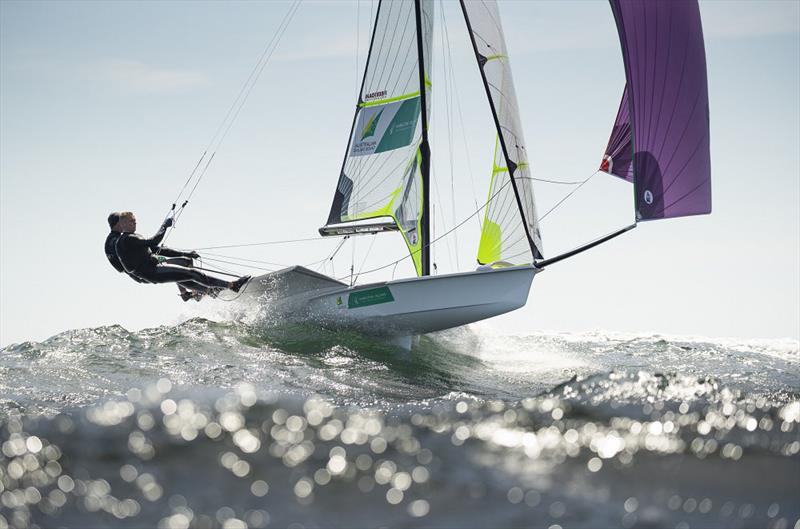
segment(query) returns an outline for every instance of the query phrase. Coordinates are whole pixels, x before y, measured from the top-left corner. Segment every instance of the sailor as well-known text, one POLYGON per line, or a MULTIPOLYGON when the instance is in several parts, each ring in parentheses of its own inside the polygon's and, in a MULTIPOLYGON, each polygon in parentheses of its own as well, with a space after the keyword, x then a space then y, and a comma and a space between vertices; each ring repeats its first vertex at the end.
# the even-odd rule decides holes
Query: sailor
POLYGON ((177 283, 181 297, 185 301, 192 299, 198 300, 205 294, 213 294, 225 288, 238 292, 249 280, 251 276, 243 276, 232 283, 203 273, 193 268, 193 259, 200 257, 195 251, 183 252, 160 246, 168 228, 172 225, 173 219, 168 217, 153 237, 147 239, 136 233, 136 218, 132 212, 112 212, 107 218, 111 230, 105 242, 105 254, 111 264, 117 271, 125 273, 139 283, 177 283))

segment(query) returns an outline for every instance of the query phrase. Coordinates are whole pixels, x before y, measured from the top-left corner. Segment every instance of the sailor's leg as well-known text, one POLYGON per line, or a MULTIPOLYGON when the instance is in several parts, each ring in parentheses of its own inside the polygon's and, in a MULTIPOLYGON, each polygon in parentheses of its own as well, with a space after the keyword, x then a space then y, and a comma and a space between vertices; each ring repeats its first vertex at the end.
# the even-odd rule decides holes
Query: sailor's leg
POLYGON ((169 258, 164 261, 165 264, 169 264, 176 265, 184 267, 192 267, 194 263, 191 258, 183 257, 175 257, 173 258, 169 258))
POLYGON ((147 279, 154 283, 182 282, 180 283, 192 282, 207 288, 228 288, 229 282, 208 275, 194 269, 168 264, 158 264, 152 273, 148 275, 147 279))
POLYGON ((178 283, 179 286, 186 289, 203 293, 208 293, 210 289, 206 286, 200 283, 193 281, 183 281, 178 283))

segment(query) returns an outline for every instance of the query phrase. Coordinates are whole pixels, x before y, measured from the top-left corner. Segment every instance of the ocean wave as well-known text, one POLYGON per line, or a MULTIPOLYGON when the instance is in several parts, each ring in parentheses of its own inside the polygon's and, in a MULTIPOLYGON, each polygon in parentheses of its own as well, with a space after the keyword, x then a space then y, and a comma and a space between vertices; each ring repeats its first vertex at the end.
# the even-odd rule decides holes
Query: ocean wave
POLYGON ((762 397, 749 397, 715 382, 671 375, 609 373, 565 382, 540 395, 512 401, 453 394, 433 403, 395 408, 343 406, 321 396, 302 398, 261 394, 255 385, 239 384, 229 392, 180 388, 166 379, 89 408, 74 409, 51 418, 11 415, 0 427, 0 525, 83 527, 467 527, 527 526, 608 527, 792 527, 800 515, 795 495, 800 466, 800 400, 776 403, 762 397), (753 478, 767 472, 769 480, 753 478))

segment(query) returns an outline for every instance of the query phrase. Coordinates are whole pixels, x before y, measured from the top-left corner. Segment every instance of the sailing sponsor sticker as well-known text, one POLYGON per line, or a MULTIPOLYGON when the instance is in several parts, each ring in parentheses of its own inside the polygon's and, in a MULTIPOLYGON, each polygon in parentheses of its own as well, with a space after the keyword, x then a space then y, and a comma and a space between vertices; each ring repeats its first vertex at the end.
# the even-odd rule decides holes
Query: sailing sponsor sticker
POLYGON ((382 287, 358 291, 350 293, 348 299, 348 308, 350 309, 385 303, 391 302, 395 301, 388 287, 382 287))
POLYGON ((384 152, 407 146, 413 141, 420 112, 420 97, 415 97, 406 100, 389 102, 381 105, 374 105, 361 108, 353 135, 350 156, 361 156, 384 152))

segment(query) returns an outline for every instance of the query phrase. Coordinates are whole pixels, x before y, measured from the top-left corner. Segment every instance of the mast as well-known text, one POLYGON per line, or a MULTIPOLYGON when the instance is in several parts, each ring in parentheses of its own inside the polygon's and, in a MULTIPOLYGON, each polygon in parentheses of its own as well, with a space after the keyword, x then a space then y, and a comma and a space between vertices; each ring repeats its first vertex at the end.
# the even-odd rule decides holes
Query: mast
POLYGON ((510 157, 499 119, 486 76, 483 68, 486 62, 486 57, 482 56, 478 51, 474 33, 464 1, 465 0, 459 0, 460 7, 461 6, 470 39, 476 59, 478 63, 481 76, 494 121, 496 126, 500 146, 507 164, 508 173, 527 239, 534 260, 539 250, 537 248, 530 233, 518 186, 514 174, 517 167, 510 157))
POLYGON ((420 227, 422 232, 421 257, 422 276, 430 275, 430 252, 431 248, 430 241, 430 150, 428 136, 427 98, 425 76, 425 69, 423 47, 423 34, 421 11, 421 0, 415 0, 415 6, 416 36, 418 56, 421 112, 421 120, 422 140, 419 148, 421 159, 420 166, 423 198, 422 213, 420 220, 420 227))

